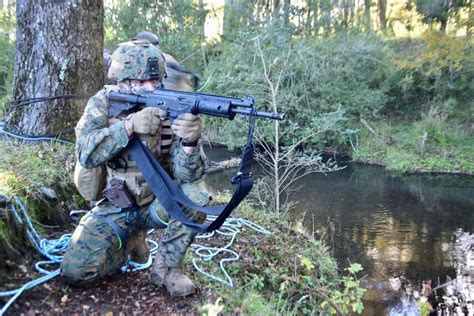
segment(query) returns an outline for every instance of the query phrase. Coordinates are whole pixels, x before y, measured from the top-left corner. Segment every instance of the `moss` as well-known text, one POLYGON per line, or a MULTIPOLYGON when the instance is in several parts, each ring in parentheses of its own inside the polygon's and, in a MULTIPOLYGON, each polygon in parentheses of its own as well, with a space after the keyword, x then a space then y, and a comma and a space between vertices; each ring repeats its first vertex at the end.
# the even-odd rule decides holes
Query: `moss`
POLYGON ((4 150, 0 154, 0 190, 7 191, 4 193, 17 193, 23 190, 30 194, 38 194, 40 187, 61 188, 66 188, 73 185, 72 178, 74 163, 74 150, 72 146, 59 144, 52 144, 46 143, 27 145, 7 142, 0 140, 0 145, 4 150))
MULTIPOLYGON (((68 145, 45 143, 28 145, 0 140, 0 147, 5 150, 0 151, 0 191, 10 197, 14 195, 18 196, 27 209, 29 214, 34 222, 41 222, 51 224, 58 224, 63 222, 64 218, 63 208, 79 208, 86 202, 79 197, 73 183, 74 151, 73 146, 68 145), (53 189, 59 196, 58 201, 45 198, 41 192, 44 187, 53 189)), ((0 227, 0 240, 8 242, 11 232, 16 230, 6 225, 0 227)), ((27 242, 24 240, 16 240, 16 242, 27 242)), ((37 228, 41 229, 38 224, 37 228)), ((9 225, 13 225, 12 221, 9 225)))

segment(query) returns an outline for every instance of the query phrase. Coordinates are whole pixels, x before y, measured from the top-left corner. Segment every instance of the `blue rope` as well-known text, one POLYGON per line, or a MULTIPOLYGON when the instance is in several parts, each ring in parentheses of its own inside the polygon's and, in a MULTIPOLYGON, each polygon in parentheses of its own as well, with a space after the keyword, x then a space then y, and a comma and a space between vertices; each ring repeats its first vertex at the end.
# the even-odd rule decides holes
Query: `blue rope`
MULTIPOLYGON (((215 233, 231 238, 226 246, 222 247, 210 247, 194 243, 190 246, 195 249, 195 253, 198 258, 193 258, 192 262, 197 271, 211 279, 229 286, 233 288, 233 282, 224 266, 225 263, 235 261, 240 258, 239 254, 230 249, 237 235, 243 227, 247 227, 259 233, 266 235, 271 235, 268 231, 253 222, 239 218, 228 218, 220 229, 209 234, 197 235, 197 239, 207 239, 213 237, 215 233), (232 256, 221 259, 219 263, 220 268, 226 279, 215 276, 203 270, 198 264, 198 262, 205 261, 210 261, 221 252, 232 256)), ((0 311, 1 316, 24 290, 28 289, 47 281, 55 277, 60 274, 60 269, 49 271, 40 267, 44 264, 59 264, 63 258, 63 254, 66 250, 70 242, 72 234, 65 234, 58 239, 52 240, 42 239, 38 234, 32 223, 25 207, 18 197, 14 196, 15 204, 8 197, 0 191, 0 196, 5 198, 19 225, 23 227, 24 223, 15 205, 19 207, 27 225, 26 235, 35 249, 50 261, 41 261, 35 264, 36 270, 45 275, 28 283, 16 290, 5 292, 0 292, 0 297, 9 296, 14 295, 0 311)), ((158 250, 158 243, 150 239, 146 239, 151 246, 149 258, 146 263, 142 264, 128 260, 126 264, 120 269, 124 272, 130 272, 147 269, 152 265, 154 256, 158 250)), ((61 143, 74 145, 73 143, 56 138, 46 137, 37 137, 33 138, 25 137, 8 132, 4 130, 4 123, 0 121, 0 133, 8 136, 26 141, 56 141, 61 143)), ((215 220, 217 216, 207 216, 207 221, 211 222, 215 220)))
MULTIPOLYGON (((230 249, 238 233, 240 233, 243 227, 247 227, 253 229, 253 230, 265 235, 270 235, 271 233, 260 226, 250 221, 239 218, 228 218, 220 229, 209 234, 198 235, 195 239, 208 239, 213 237, 215 233, 228 237, 230 237, 230 241, 223 247, 210 247, 194 243, 190 246, 195 249, 195 253, 199 258, 193 258, 192 263, 196 270, 211 279, 224 284, 230 287, 234 286, 232 279, 224 267, 225 263, 236 261, 240 258, 239 254, 230 249), (224 275, 225 279, 218 277, 203 270, 197 263, 201 261, 210 261, 220 253, 224 253, 232 257, 226 257, 220 260, 219 264, 221 271, 224 275)), ((211 222, 215 220, 216 216, 207 216, 207 220, 211 222)))
POLYGON ((53 240, 41 239, 33 225, 24 205, 18 197, 14 196, 14 201, 10 200, 6 195, 0 192, 0 196, 6 199, 10 206, 10 209, 14 215, 18 223, 23 226, 26 221, 27 226, 26 231, 28 237, 33 246, 44 256, 50 260, 48 261, 39 261, 35 266, 37 271, 45 275, 35 280, 29 282, 18 289, 5 292, 0 292, 0 297, 12 296, 10 299, 0 311, 0 316, 4 314, 14 301, 26 290, 43 283, 52 279, 60 274, 60 269, 50 271, 40 267, 45 264, 51 265, 61 263, 63 256, 59 254, 64 253, 64 252, 70 242, 71 234, 63 235, 59 240, 53 240), (21 218, 17 206, 20 208, 24 221, 21 218))
MULTIPOLYGON (((0 292, 0 297, 5 297, 12 296, 0 311, 0 316, 3 316, 6 311, 17 298, 26 290, 34 287, 50 280, 54 278, 60 274, 60 268, 52 271, 43 268, 44 265, 51 265, 58 264, 62 261, 64 252, 65 252, 71 240, 72 234, 66 234, 57 239, 50 240, 41 238, 34 227, 25 207, 19 198, 14 196, 14 202, 6 195, 0 192, 0 197, 3 197, 9 205, 12 212, 17 222, 22 226, 26 223, 26 233, 33 246, 44 256, 50 260, 44 261, 40 261, 35 264, 35 269, 40 273, 44 275, 27 283, 18 289, 4 292, 0 292), (24 219, 23 221, 17 207, 21 210, 24 219)), ((253 222, 239 218, 228 218, 220 229, 209 234, 198 235, 196 239, 208 239, 213 237, 215 233, 228 237, 230 237, 230 241, 223 247, 210 247, 194 243, 190 246, 195 249, 195 253, 198 258, 193 258, 192 262, 197 271, 211 279, 229 286, 233 288, 233 281, 224 267, 225 263, 235 261, 239 259, 239 254, 230 249, 237 235, 243 227, 247 227, 260 233, 266 235, 271 235, 268 231, 253 222), (219 266, 226 279, 224 279, 213 275, 203 270, 197 263, 201 261, 209 261, 221 253, 229 254, 233 256, 220 259, 219 266)), ((130 260, 121 268, 122 271, 129 272, 141 270, 149 268, 152 264, 154 256, 158 250, 158 243, 150 239, 146 239, 151 246, 149 258, 147 262, 143 264, 137 263, 130 260)), ((208 221, 215 221, 215 216, 208 216, 208 221)), ((147 233, 153 233, 153 229, 147 233)))

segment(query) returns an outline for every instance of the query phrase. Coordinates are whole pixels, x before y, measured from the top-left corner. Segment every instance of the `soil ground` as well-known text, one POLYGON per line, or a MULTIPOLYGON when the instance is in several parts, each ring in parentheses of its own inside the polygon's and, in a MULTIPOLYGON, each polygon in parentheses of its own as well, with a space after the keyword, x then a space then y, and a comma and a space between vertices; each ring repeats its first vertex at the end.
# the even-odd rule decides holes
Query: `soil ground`
MULTIPOLYGON (((149 269, 126 273, 119 272, 97 281, 93 285, 86 287, 72 287, 62 282, 61 276, 24 292, 7 311, 4 315, 92 315, 96 314, 117 315, 184 314, 199 314, 200 307, 209 300, 212 302, 216 300, 218 296, 205 286, 198 286, 196 294, 185 298, 173 297, 169 295, 164 287, 158 287, 148 282, 149 269)), ((6 284, 6 289, 14 289, 29 281, 40 276, 37 272, 31 270, 35 262, 26 262, 16 270, 10 279, 11 283, 6 284)), ((185 268, 187 274, 194 279, 198 275, 189 263, 185 268)), ((162 232, 156 231, 150 237, 154 240, 159 240, 162 232)), ((0 298, 1 307, 8 301, 9 297, 0 298)))

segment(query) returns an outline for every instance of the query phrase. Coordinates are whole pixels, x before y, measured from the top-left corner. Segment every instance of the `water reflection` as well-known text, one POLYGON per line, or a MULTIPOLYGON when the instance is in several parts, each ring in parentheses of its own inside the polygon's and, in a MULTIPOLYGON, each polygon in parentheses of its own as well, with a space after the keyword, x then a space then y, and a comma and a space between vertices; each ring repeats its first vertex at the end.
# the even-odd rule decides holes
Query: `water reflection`
MULTIPOLYGON (((362 263, 367 274, 375 280, 383 282, 394 276, 403 276, 420 284, 422 280, 430 279, 443 282, 446 276, 455 277, 449 248, 454 232, 458 229, 473 233, 474 229, 474 177, 451 175, 402 175, 386 171, 380 167, 351 164, 344 170, 326 175, 322 174, 315 174, 305 177, 299 182, 300 188, 293 198, 300 202, 291 216, 304 227, 306 231, 319 236, 325 232, 327 240, 333 248, 334 254, 342 266, 347 266, 349 261, 362 263)), ((233 171, 210 176, 209 183, 216 189, 233 189, 228 182, 233 171)))
POLYGON ((446 177, 412 176, 397 175, 376 167, 359 165, 350 165, 346 170, 326 176, 317 174, 303 179, 306 183, 296 195, 296 200, 302 200, 296 213, 306 211, 304 226, 310 231, 315 227, 320 230, 331 227, 334 238, 334 252, 339 261, 343 262, 348 258, 352 261, 362 262, 369 270, 370 274, 378 279, 385 279, 394 275, 403 275, 411 279, 422 279, 452 275, 451 262, 443 246, 451 242, 454 230, 461 227, 466 231, 474 231, 474 198, 473 194, 474 178, 450 176, 446 177))

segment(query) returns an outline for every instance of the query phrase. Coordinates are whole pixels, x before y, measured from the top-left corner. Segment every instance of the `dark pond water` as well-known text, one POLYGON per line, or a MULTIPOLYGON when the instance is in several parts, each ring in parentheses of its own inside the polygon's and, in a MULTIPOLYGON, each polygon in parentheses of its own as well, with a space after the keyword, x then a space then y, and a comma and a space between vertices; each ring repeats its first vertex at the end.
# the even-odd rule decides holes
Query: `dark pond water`
MULTIPOLYGON (((328 174, 315 174, 304 177, 298 184, 300 188, 293 198, 299 202, 291 217, 308 232, 320 237, 323 232, 341 266, 347 266, 349 261, 363 264, 367 279, 380 284, 387 282, 390 277, 403 277, 417 285, 423 280, 432 279, 434 285, 445 280, 447 276, 455 277, 450 251, 453 240, 453 233, 459 229, 469 232, 474 232, 474 177, 454 175, 405 175, 387 171, 381 167, 358 164, 348 164, 344 170, 328 174)), ((209 175, 208 182, 215 190, 231 189, 229 178, 235 171, 209 175)), ((230 155, 221 149, 209 151, 210 160, 221 160, 230 155)), ((368 308, 373 313, 380 310, 380 308, 368 308)))

